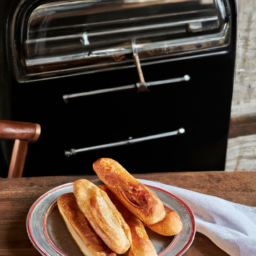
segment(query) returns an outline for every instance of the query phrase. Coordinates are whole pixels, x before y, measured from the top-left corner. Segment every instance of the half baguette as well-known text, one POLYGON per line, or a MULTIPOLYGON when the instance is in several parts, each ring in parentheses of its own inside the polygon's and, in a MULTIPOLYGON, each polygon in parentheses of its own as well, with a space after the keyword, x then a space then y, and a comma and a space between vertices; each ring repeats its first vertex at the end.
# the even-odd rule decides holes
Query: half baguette
POLYGON ((116 256, 116 254, 109 249, 103 242, 95 232, 77 205, 75 197, 73 193, 62 194, 57 200, 57 203, 60 213, 63 218, 66 225, 70 233, 80 249, 85 256, 116 256))
POLYGON ((151 225, 163 220, 166 214, 163 203, 158 199, 156 195, 145 186, 128 173, 119 163, 112 159, 108 158, 100 158, 93 164, 93 168, 97 175, 118 198, 125 206, 131 212, 147 225, 151 225))
POLYGON ((126 254, 126 256, 157 256, 157 254, 153 245, 148 236, 144 226, 142 222, 124 207, 124 206, 110 190, 104 185, 99 185, 98 187, 107 193, 109 197, 116 207, 120 213, 121 213, 129 227, 131 231, 132 239, 132 244, 129 250, 126 254))
POLYGON ((157 256, 156 250, 155 249, 147 234, 147 233, 143 224, 138 218, 133 215, 127 220, 127 224, 129 225, 131 231, 132 237, 132 245, 130 249, 126 254, 128 256, 157 256))
POLYGON ((77 203, 80 209, 87 219, 95 231, 97 233, 110 249, 119 254, 123 254, 130 248, 131 242, 131 235, 130 230, 128 226, 124 220, 122 216, 118 211, 109 198, 106 193, 89 181, 84 179, 81 179, 74 182, 73 186, 74 190, 74 194, 76 198, 77 203))
POLYGON ((155 232, 164 236, 172 236, 178 234, 182 229, 183 225, 181 220, 179 216, 176 212, 169 208, 165 206, 166 216, 163 220, 155 224, 151 225, 147 225, 147 227, 148 227, 155 232))

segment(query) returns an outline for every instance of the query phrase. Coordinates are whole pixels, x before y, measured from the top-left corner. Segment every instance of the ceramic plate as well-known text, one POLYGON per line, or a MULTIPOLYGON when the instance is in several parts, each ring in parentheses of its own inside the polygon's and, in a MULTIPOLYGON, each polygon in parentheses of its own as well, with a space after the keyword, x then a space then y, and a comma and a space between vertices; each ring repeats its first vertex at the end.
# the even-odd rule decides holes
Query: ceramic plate
MULTIPOLYGON (((27 229, 28 235, 33 245, 42 255, 53 256, 83 256, 83 255, 69 233, 59 212, 56 201, 59 196, 66 193, 73 192, 73 183, 68 183, 55 188, 42 195, 31 207, 27 217, 27 229)), ((182 255, 185 253, 192 243, 195 235, 195 223, 193 214, 187 205, 181 200, 168 192, 157 187, 148 186, 161 200, 165 205, 178 213, 183 223, 183 228, 181 232, 175 236, 170 237, 166 237, 159 235, 148 229, 147 232, 159 256, 177 256, 182 255)), ((94 180, 93 183, 97 185, 102 184, 101 180, 94 180)))

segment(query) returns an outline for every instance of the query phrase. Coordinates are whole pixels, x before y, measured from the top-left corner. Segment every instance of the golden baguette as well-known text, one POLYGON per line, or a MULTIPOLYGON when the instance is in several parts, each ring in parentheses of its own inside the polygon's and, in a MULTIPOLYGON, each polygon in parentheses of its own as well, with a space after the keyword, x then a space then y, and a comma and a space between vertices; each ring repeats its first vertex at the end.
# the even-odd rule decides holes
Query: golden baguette
POLYGON ((147 234, 144 226, 142 222, 124 207, 124 206, 110 190, 104 185, 99 185, 98 187, 107 193, 109 197, 120 213, 121 213, 129 227, 131 231, 132 239, 132 243, 131 247, 127 253, 125 254, 128 256, 157 256, 157 254, 154 247, 147 234))
POLYGON ((116 253, 112 252, 103 242, 95 232, 77 205, 75 197, 73 193, 62 194, 57 200, 57 203, 60 213, 63 218, 68 229, 74 240, 77 244, 80 249, 85 256, 116 256, 116 253))
POLYGON ((106 193, 89 181, 84 179, 81 179, 74 182, 73 186, 74 190, 74 194, 76 198, 77 203, 80 209, 87 219, 95 231, 97 233, 110 249, 119 254, 123 254, 130 248, 131 242, 131 235, 130 230, 128 226, 124 220, 122 216, 118 211, 109 198, 106 193))
POLYGON ((121 203, 113 192, 105 185, 98 185, 98 189, 99 188, 105 192, 106 192, 110 199, 117 209, 122 215, 125 221, 132 216, 132 213, 121 203))
POLYGON ((132 237, 132 245, 130 249, 126 254, 128 256, 157 256, 157 254, 153 245, 148 236, 144 226, 142 222, 136 217, 133 215, 127 220, 127 224, 129 225, 131 231, 132 237))
POLYGON ((147 225, 151 225, 156 223, 164 219, 166 213, 164 207, 163 203, 158 199, 156 195, 145 186, 129 174, 119 163, 112 159, 108 158, 100 158, 93 164, 93 168, 99 177, 107 186, 118 198, 125 206, 131 212, 147 225))
POLYGON ((176 212, 169 208, 165 206, 166 213, 166 217, 161 221, 155 224, 151 225, 147 225, 147 227, 148 227, 155 232, 164 236, 172 236, 178 234, 182 229, 183 225, 179 216, 176 212))

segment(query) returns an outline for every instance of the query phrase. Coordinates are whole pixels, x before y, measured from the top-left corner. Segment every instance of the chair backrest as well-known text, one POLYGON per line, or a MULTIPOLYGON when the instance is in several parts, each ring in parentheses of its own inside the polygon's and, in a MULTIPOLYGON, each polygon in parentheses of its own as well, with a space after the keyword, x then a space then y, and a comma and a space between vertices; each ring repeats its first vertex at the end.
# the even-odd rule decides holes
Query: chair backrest
POLYGON ((37 141, 41 133, 41 128, 39 124, 20 122, 12 121, 0 120, 0 139, 4 139, 15 140, 14 143, 11 160, 8 174, 8 178, 15 178, 22 177, 25 162, 28 148, 28 143, 37 141))

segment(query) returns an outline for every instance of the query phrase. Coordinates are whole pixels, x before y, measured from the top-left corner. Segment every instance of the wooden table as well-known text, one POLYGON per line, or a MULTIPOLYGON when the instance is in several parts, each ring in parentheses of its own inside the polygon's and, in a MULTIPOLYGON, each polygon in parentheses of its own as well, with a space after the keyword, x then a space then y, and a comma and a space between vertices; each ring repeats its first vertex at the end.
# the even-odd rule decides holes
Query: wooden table
MULTIPOLYGON (((10 179, 0 179, 0 255, 9 256, 9 255, 22 256, 36 256, 40 255, 33 247, 28 238, 26 230, 26 217, 30 207, 39 196, 56 186, 73 181, 79 178, 91 178, 96 176, 67 176, 63 177, 48 177, 32 178, 10 179)), ((146 174, 134 175, 138 178, 142 178, 150 180, 157 181, 203 193, 220 197, 234 202, 251 206, 256 206, 256 172, 235 172, 231 173, 223 172, 200 172, 188 173, 168 173, 146 174)), ((185 255, 188 256, 200 256, 204 255, 211 256, 223 256, 227 254, 220 249, 202 234, 197 233, 194 242, 185 255)))

